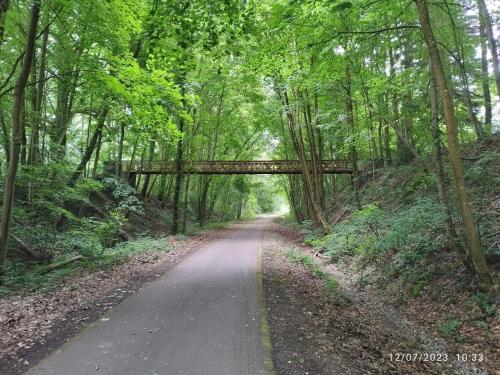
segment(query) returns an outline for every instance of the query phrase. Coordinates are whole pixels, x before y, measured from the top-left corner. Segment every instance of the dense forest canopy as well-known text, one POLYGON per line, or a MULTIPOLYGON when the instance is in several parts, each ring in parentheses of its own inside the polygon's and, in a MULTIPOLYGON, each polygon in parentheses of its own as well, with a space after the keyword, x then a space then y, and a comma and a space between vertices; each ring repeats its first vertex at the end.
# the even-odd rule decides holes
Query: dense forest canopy
POLYGON ((487 290, 493 285, 482 251, 478 229, 466 189, 461 151, 464 145, 485 142, 500 128, 500 71, 498 45, 500 7, 496 0, 425 1, 307 0, 250 1, 222 0, 0 0, 0 144, 3 203, 0 235, 1 265, 5 262, 8 247, 15 247, 20 237, 56 242, 62 233, 81 233, 83 229, 110 237, 140 204, 139 199, 158 199, 169 212, 172 232, 183 232, 188 227, 275 210, 277 196, 286 197, 296 221, 310 221, 326 233, 342 198, 352 203, 353 211, 365 205, 359 191, 368 171, 396 165, 418 165, 433 176, 449 242, 487 290), (180 170, 187 160, 252 160, 257 159, 300 160, 303 174, 268 178, 185 174, 163 175, 140 175, 132 182, 122 172, 121 162, 174 161, 180 170), (100 191, 113 191, 116 196, 128 196, 105 223, 82 217, 77 208, 100 191), (353 176, 323 174, 319 161, 328 159, 354 160, 353 176), (140 198, 126 189, 131 182, 140 198))

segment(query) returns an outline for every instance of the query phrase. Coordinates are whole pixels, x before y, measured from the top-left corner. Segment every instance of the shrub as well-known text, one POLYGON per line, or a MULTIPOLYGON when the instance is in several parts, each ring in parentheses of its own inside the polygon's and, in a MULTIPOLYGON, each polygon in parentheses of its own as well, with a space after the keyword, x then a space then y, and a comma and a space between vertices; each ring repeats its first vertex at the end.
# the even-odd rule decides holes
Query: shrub
POLYGON ((371 204, 356 212, 348 219, 334 226, 332 233, 326 236, 321 242, 317 240, 317 243, 322 243, 331 260, 335 261, 342 255, 347 255, 360 254, 364 257, 374 257, 378 250, 378 243, 379 239, 384 233, 387 226, 387 216, 385 212, 376 205, 371 204))
POLYGON ((399 260, 402 264, 413 263, 418 260, 424 255, 437 251, 446 245, 445 228, 440 204, 429 198, 420 198, 410 205, 402 209, 396 213, 389 228, 385 236, 379 241, 378 246, 384 251, 394 249, 399 251, 399 260))
POLYGON ((73 229, 58 235, 54 248, 57 253, 62 254, 71 254, 76 253, 89 258, 96 258, 102 255, 104 248, 101 243, 100 239, 93 235, 89 231, 73 229))
POLYGON ((460 319, 456 318, 457 317, 453 317, 441 322, 441 323, 438 328, 439 330, 444 336, 449 337, 457 336, 459 334, 462 323, 461 323, 460 319))
POLYGON ((480 309, 482 313, 488 316, 492 316, 494 315, 496 311, 496 307, 494 301, 494 297, 491 295, 486 294, 481 292, 477 292, 476 294, 471 297, 472 302, 476 304, 476 306, 480 309))
POLYGON ((137 197, 136 192, 132 187, 126 184, 115 178, 104 178, 102 181, 104 187, 107 192, 112 195, 117 202, 117 207, 125 212, 130 211, 139 214, 144 214, 144 205, 142 201, 137 197))

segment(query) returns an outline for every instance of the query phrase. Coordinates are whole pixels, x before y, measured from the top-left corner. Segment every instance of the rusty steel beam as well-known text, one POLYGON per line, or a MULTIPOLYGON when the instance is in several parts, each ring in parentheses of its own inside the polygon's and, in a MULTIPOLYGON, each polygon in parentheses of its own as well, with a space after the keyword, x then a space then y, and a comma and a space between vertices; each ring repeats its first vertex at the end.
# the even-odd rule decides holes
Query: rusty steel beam
MULTIPOLYGON (((301 163, 297 160, 263 160, 261 161, 187 161, 183 163, 181 173, 190 174, 298 174, 302 173, 301 163)), ((155 161, 151 162, 137 162, 123 161, 121 170, 126 173, 155 174, 177 174, 176 163, 172 161, 166 162, 155 161)), ((353 170, 353 162, 350 160, 325 160, 320 163, 324 174, 350 174, 353 170)), ((309 170, 312 170, 312 162, 307 162, 309 170)))

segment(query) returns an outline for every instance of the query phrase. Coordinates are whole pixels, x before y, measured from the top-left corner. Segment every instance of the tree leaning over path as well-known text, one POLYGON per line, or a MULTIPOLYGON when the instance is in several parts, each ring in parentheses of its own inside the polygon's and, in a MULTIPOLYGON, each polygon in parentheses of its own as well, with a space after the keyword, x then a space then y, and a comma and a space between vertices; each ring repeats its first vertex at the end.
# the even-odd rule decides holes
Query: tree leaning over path
POLYGON ((453 99, 450 92, 450 88, 444 70, 439 50, 433 32, 426 0, 415 0, 421 25, 421 29, 428 49, 433 72, 437 83, 442 102, 445 118, 448 142, 449 156, 452 167, 459 206, 469 244, 470 254, 476 273, 480 287, 484 291, 490 293, 494 291, 494 284, 485 259, 481 252, 481 247, 479 235, 470 205, 468 196, 465 185, 463 165, 460 156, 457 132, 458 126, 455 114, 453 99))
POLYGON ((27 84, 34 58, 36 34, 40 13, 40 0, 33 0, 31 8, 31 13, 28 32, 26 38, 26 48, 22 68, 13 92, 12 114, 11 123, 12 131, 9 163, 7 175, 5 179, 5 187, 3 199, 3 204, 0 228, 0 278, 3 274, 7 251, 7 244, 14 194, 16 177, 20 155, 21 143, 21 119, 24 91, 27 84))

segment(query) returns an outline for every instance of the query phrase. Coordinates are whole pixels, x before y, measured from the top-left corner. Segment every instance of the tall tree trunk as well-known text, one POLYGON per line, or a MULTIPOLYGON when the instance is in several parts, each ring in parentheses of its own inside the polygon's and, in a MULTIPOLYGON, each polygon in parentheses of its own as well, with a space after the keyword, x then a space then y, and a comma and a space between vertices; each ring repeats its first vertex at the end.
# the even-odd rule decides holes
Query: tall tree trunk
MULTIPOLYGON (((401 113, 400 129, 395 129, 401 143, 398 145, 402 147, 399 152, 401 160, 405 163, 409 163, 414 158, 418 158, 419 154, 414 145, 414 142, 412 138, 413 128, 413 113, 411 109, 412 105, 412 89, 411 85, 406 85, 402 97, 401 106, 402 104, 401 113)), ((405 70, 410 70, 412 66, 412 50, 411 41, 406 37, 404 41, 403 58, 402 65, 405 70)))
POLYGON ((456 252, 467 269, 471 270, 470 263, 465 249, 461 246, 457 232, 452 218, 446 186, 445 172, 442 157, 442 152, 439 125, 439 107, 436 82, 432 68, 432 63, 429 64, 430 72, 430 98, 432 121, 432 135, 434 142, 435 164, 435 168, 437 179, 438 196, 441 203, 448 240, 449 246, 452 250, 456 252))
POLYGON ((481 75, 484 103, 485 113, 485 117, 484 126, 486 134, 491 133, 492 119, 492 102, 490 90, 488 65, 487 52, 487 38, 486 31, 484 23, 484 20, 481 16, 480 21, 480 33, 481 55, 482 77, 481 75))
POLYGON ((10 141, 9 132, 7 128, 7 125, 4 113, 0 108, 0 124, 2 132, 2 139, 5 156, 5 157, 7 164, 9 164, 10 158, 10 141))
MULTIPOLYGON (((139 137, 136 137, 132 148, 132 152, 130 160, 128 169, 131 170, 134 162, 135 160, 137 149, 139 141, 139 137)), ((135 183, 136 173, 130 173, 127 177, 127 182, 128 180, 129 185, 135 188, 135 183)))
POLYGON ((388 107, 386 99, 381 95, 381 109, 380 111, 381 121, 383 125, 383 130, 384 136, 383 138, 385 155, 385 159, 384 161, 386 165, 392 165, 392 156, 390 146, 390 127, 388 123, 386 115, 388 111, 388 107))
POLYGON ((481 289, 486 292, 493 292, 493 281, 487 263, 481 251, 481 247, 479 235, 470 205, 468 196, 465 185, 463 165, 461 160, 457 132, 458 126, 455 114, 453 100, 443 67, 440 54, 432 29, 426 0, 414 0, 416 3, 422 31, 429 53, 434 75, 438 85, 440 95, 442 100, 447 131, 449 155, 453 171, 458 202, 460 209, 470 247, 470 253, 481 289))
POLYGON ((42 103, 44 94, 46 63, 46 59, 49 31, 49 27, 47 27, 43 35, 42 44, 40 54, 40 60, 38 74, 38 78, 39 82, 34 86, 33 115, 31 138, 29 150, 28 161, 29 164, 35 164, 39 163, 39 136, 41 120, 42 103))
POLYGON ((97 178, 97 171, 99 162, 101 146, 102 146, 102 132, 100 132, 100 134, 98 136, 97 143, 95 151, 95 156, 92 171, 92 179, 96 180, 97 178))
POLYGON ((321 205, 322 197, 321 175, 319 163, 319 156, 312 121, 312 116, 310 100, 307 89, 304 89, 303 92, 298 91, 298 97, 303 103, 303 109, 304 119, 306 126, 307 142, 309 146, 310 153, 311 169, 312 195, 314 199, 323 211, 323 206, 321 205))
POLYGON ((358 209, 361 209, 361 203, 359 193, 359 180, 358 165, 358 159, 356 145, 354 135, 355 137, 355 126, 353 104, 351 90, 351 78, 349 66, 347 61, 346 65, 345 74, 346 105, 347 121, 349 128, 351 138, 350 147, 350 153, 353 164, 353 172, 351 176, 351 181, 352 187, 355 197, 356 204, 358 209))
POLYGON ((3 43, 5 31, 5 24, 6 14, 8 10, 9 6, 10 0, 0 0, 0 49, 3 43))
POLYGON ((444 2, 452 28, 452 32, 456 49, 456 55, 455 60, 459 68, 463 89, 463 95, 464 103, 467 109, 475 130, 478 141, 485 137, 484 129, 478 119, 474 109, 467 71, 465 63, 465 53, 463 41, 459 41, 456 24, 451 10, 447 1, 444 2))
POLYGON ((117 162, 115 168, 115 174, 117 178, 121 178, 122 169, 123 149, 124 145, 125 129, 125 123, 122 121, 120 124, 119 142, 118 147, 118 151, 117 162))
MULTIPOLYGON (((150 140, 149 149, 149 157, 148 159, 150 162, 154 160, 156 141, 154 138, 150 140)), ((141 191, 141 195, 144 199, 147 195, 149 182, 150 180, 150 174, 146 174, 145 177, 144 183, 141 191)))
MULTIPOLYGON (((398 96, 393 89, 390 99, 392 105, 392 109, 393 121, 390 123, 396 133, 397 139, 397 147, 396 151, 400 162, 401 163, 405 164, 411 161, 411 151, 410 153, 407 146, 411 143, 406 139, 406 135, 402 129, 401 123, 402 124, 399 111, 399 101, 398 96)), ((390 77, 393 82, 395 78, 395 64, 393 52, 392 47, 389 50, 389 57, 390 77)))
POLYGON ((184 234, 186 232, 187 224, 187 220, 188 202, 189 196, 190 182, 191 176, 189 173, 186 178, 184 193, 184 197, 183 208, 182 217, 181 230, 184 234))
POLYGON ((143 174, 144 167, 145 151, 146 150, 142 149, 140 161, 140 167, 137 180, 135 186, 134 184, 134 189, 137 191, 140 185, 143 174))
POLYGON ((488 11, 485 0, 477 0, 479 9, 479 13, 483 23, 485 29, 488 42, 488 45, 490 49, 491 55, 493 62, 493 66, 496 85, 497 90, 497 94, 500 98, 500 64, 496 41, 494 36, 491 17, 488 11))
POLYGON ((73 174, 68 182, 68 186, 74 186, 77 180, 80 176, 91 158, 94 151, 96 147, 98 140, 102 133, 104 126, 109 110, 109 106, 105 104, 101 111, 97 123, 96 128, 91 138, 84 154, 81 161, 73 174))
POLYGON ((309 207, 312 214, 312 218, 316 224, 322 227, 327 233, 331 230, 324 216, 318 203, 313 196, 313 183, 311 177, 311 173, 305 154, 302 136, 300 130, 297 126, 293 113, 291 111, 287 93, 286 90, 283 94, 283 102, 287 117, 289 130, 295 150, 301 166, 302 173, 304 180, 305 197, 309 203, 309 207))
POLYGON ((211 180, 210 176, 207 176, 203 175, 201 179, 201 185, 199 201, 198 208, 198 222, 201 228, 205 225, 206 217, 206 210, 208 194, 210 184, 211 180))
MULTIPOLYGON (((20 158, 20 162, 21 166, 26 164, 27 156, 27 142, 26 131, 27 113, 27 109, 26 102, 27 101, 23 100, 22 111, 22 119, 20 123, 20 135, 21 143, 20 158)), ((35 61, 35 56, 34 59, 35 61)))
MULTIPOLYGON (((179 206, 183 179, 182 168, 183 156, 183 152, 184 146, 182 136, 177 143, 176 168, 175 186, 174 190, 173 205, 173 214, 172 233, 174 234, 178 233, 179 229, 179 206)), ((182 133, 184 132, 185 119, 181 116, 179 120, 179 132, 182 133)), ((183 108, 185 108, 184 87, 184 78, 181 81, 181 92, 183 96, 182 103, 183 108)))
POLYGON ((23 101, 23 95, 30 73, 34 57, 36 35, 40 12, 40 0, 32 0, 31 13, 28 31, 26 38, 26 48, 22 67, 13 92, 13 99, 11 121, 12 134, 9 165, 5 182, 2 211, 0 226, 0 276, 4 275, 4 268, 7 252, 7 244, 15 187, 16 176, 20 154, 21 141, 20 137, 21 121, 21 113, 23 101))
MULTIPOLYGON (((373 108, 370 98, 369 90, 362 78, 360 78, 361 82, 362 91, 365 103, 365 109, 368 116, 368 125, 370 133, 370 138, 369 143, 371 151, 372 158, 375 162, 375 160, 379 159, 379 150, 377 146, 375 134, 375 128, 373 124, 374 121, 373 108)), ((381 128, 379 125, 379 135, 381 132, 381 128)))

